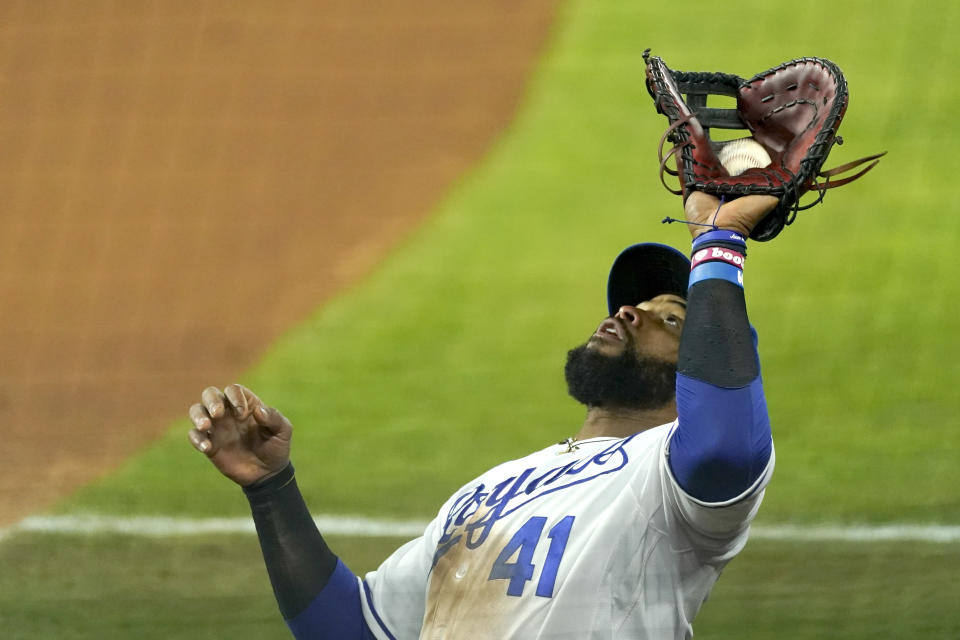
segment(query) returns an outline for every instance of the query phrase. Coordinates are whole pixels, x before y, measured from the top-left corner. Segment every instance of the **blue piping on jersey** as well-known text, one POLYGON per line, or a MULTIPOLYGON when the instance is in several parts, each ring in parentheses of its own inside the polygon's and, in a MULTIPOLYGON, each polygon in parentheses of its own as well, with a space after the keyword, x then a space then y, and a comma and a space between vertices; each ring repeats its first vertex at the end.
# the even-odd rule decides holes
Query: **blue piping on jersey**
POLYGON ((382 632, 387 636, 389 640, 396 640, 395 636, 392 634, 382 620, 374 605, 372 595, 369 586, 365 580, 362 581, 364 592, 364 596, 368 606, 382 632))

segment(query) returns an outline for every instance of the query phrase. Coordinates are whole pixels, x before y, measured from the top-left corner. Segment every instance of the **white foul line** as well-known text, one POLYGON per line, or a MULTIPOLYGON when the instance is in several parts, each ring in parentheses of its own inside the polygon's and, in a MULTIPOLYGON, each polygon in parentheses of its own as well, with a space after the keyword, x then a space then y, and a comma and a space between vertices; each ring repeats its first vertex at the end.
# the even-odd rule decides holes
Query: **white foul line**
MULTIPOLYGON (((28 517, 11 526, 0 529, 0 540, 14 533, 47 533, 101 535, 127 535, 165 538, 169 537, 214 534, 253 534, 255 529, 251 518, 203 518, 135 516, 129 517, 89 514, 84 515, 38 516, 28 517)), ((938 543, 960 543, 960 526, 901 523, 880 525, 835 525, 829 524, 753 525, 750 539, 796 541, 860 542, 911 541, 938 543)), ((394 537, 413 538, 422 534, 428 522, 416 520, 397 520, 377 519, 354 516, 318 516, 313 519, 323 534, 365 537, 394 537)))
MULTIPOLYGON (((255 528, 251 517, 229 518, 204 518, 136 516, 129 517, 92 514, 83 515, 39 516, 28 517, 9 527, 0 530, 0 539, 15 533, 25 532, 98 535, 113 534, 158 537, 168 537, 213 534, 255 534, 255 528)), ((356 516, 321 516, 313 518, 323 534, 369 537, 415 537, 422 534, 427 523, 415 520, 392 520, 374 519, 356 516)))
POLYGON ((751 539, 798 541, 858 542, 909 541, 948 543, 960 542, 960 526, 942 525, 925 525, 904 523, 881 525, 830 525, 826 524, 808 525, 756 525, 751 528, 751 539))

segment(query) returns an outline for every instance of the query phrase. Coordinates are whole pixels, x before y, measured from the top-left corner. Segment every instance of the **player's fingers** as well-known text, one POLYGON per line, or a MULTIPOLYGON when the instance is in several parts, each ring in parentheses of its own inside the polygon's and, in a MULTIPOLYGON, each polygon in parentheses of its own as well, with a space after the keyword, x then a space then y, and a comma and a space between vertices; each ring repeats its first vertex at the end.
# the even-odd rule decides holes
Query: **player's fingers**
POLYGON ((210 386, 203 390, 201 397, 201 402, 211 418, 219 418, 225 416, 225 398, 222 392, 216 387, 210 386))
POLYGON ((195 428, 188 431, 188 438, 194 448, 208 456, 213 455, 213 446, 212 442, 206 433, 204 433, 195 428))
POLYGON ((280 411, 275 408, 264 405, 261 402, 254 410, 252 415, 257 423, 268 430, 274 435, 282 438, 289 439, 293 428, 290 422, 280 411))
POLYGON ((224 394, 231 407, 235 415, 239 419, 244 419, 249 416, 251 411, 261 403, 259 399, 252 391, 241 385, 235 383, 224 388, 224 394))
POLYGON ((208 413, 202 404, 196 403, 189 408, 188 413, 191 420, 197 430, 203 432, 209 430, 212 425, 212 422, 208 413))

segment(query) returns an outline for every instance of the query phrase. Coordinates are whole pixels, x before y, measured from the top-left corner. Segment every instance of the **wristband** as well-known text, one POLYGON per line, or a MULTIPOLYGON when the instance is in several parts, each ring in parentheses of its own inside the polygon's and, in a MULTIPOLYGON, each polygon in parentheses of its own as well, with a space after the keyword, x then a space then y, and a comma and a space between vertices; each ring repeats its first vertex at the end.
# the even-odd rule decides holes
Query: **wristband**
POLYGON ((710 279, 718 279, 725 280, 743 288, 743 271, 735 265, 724 262, 712 261, 710 262, 702 262, 691 271, 688 286, 688 288, 692 288, 695 283, 710 279))
POLYGON ((746 238, 738 233, 729 230, 715 229, 702 234, 693 240, 692 246, 694 251, 708 244, 732 245, 736 247, 746 248, 746 238))
POLYGON ((691 259, 691 270, 703 263, 711 261, 721 261, 732 265, 740 269, 744 267, 745 258, 744 254, 730 249, 716 246, 711 246, 699 250, 694 253, 691 259))

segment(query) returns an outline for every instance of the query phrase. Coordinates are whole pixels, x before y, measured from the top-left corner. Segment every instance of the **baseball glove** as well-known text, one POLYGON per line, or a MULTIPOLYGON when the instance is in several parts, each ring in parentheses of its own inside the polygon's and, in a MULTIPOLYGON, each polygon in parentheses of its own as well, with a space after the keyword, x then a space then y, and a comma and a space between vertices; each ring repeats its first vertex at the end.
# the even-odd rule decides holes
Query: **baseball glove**
POLYGON ((650 57, 648 48, 643 54, 646 62, 646 85, 659 111, 671 122, 659 143, 660 178, 669 191, 685 197, 692 191, 702 191, 728 200, 747 194, 773 195, 779 199, 778 206, 754 228, 750 237, 760 241, 770 240, 794 220, 797 212, 821 202, 828 189, 844 185, 860 177, 876 165, 885 152, 869 156, 825 171, 821 168, 834 144, 843 144, 837 132, 848 103, 847 84, 839 68, 828 60, 820 58, 802 58, 786 62, 746 80, 735 75, 716 72, 685 72, 672 70, 658 57, 650 57), (763 157, 741 172, 722 161, 726 146, 742 140, 713 141, 710 136, 710 128, 745 130, 766 152, 770 164, 756 167, 767 159, 763 157), (736 97, 736 109, 711 108, 706 106, 709 95, 736 97), (675 191, 664 182, 664 173, 679 176, 681 189, 675 191), (800 206, 800 196, 810 191, 817 192, 817 197, 807 205, 800 206), (663 149, 667 140, 675 146, 664 156, 663 149), (675 159, 676 170, 666 166, 670 156, 675 159), (843 177, 837 177, 867 164, 856 173, 843 177))

